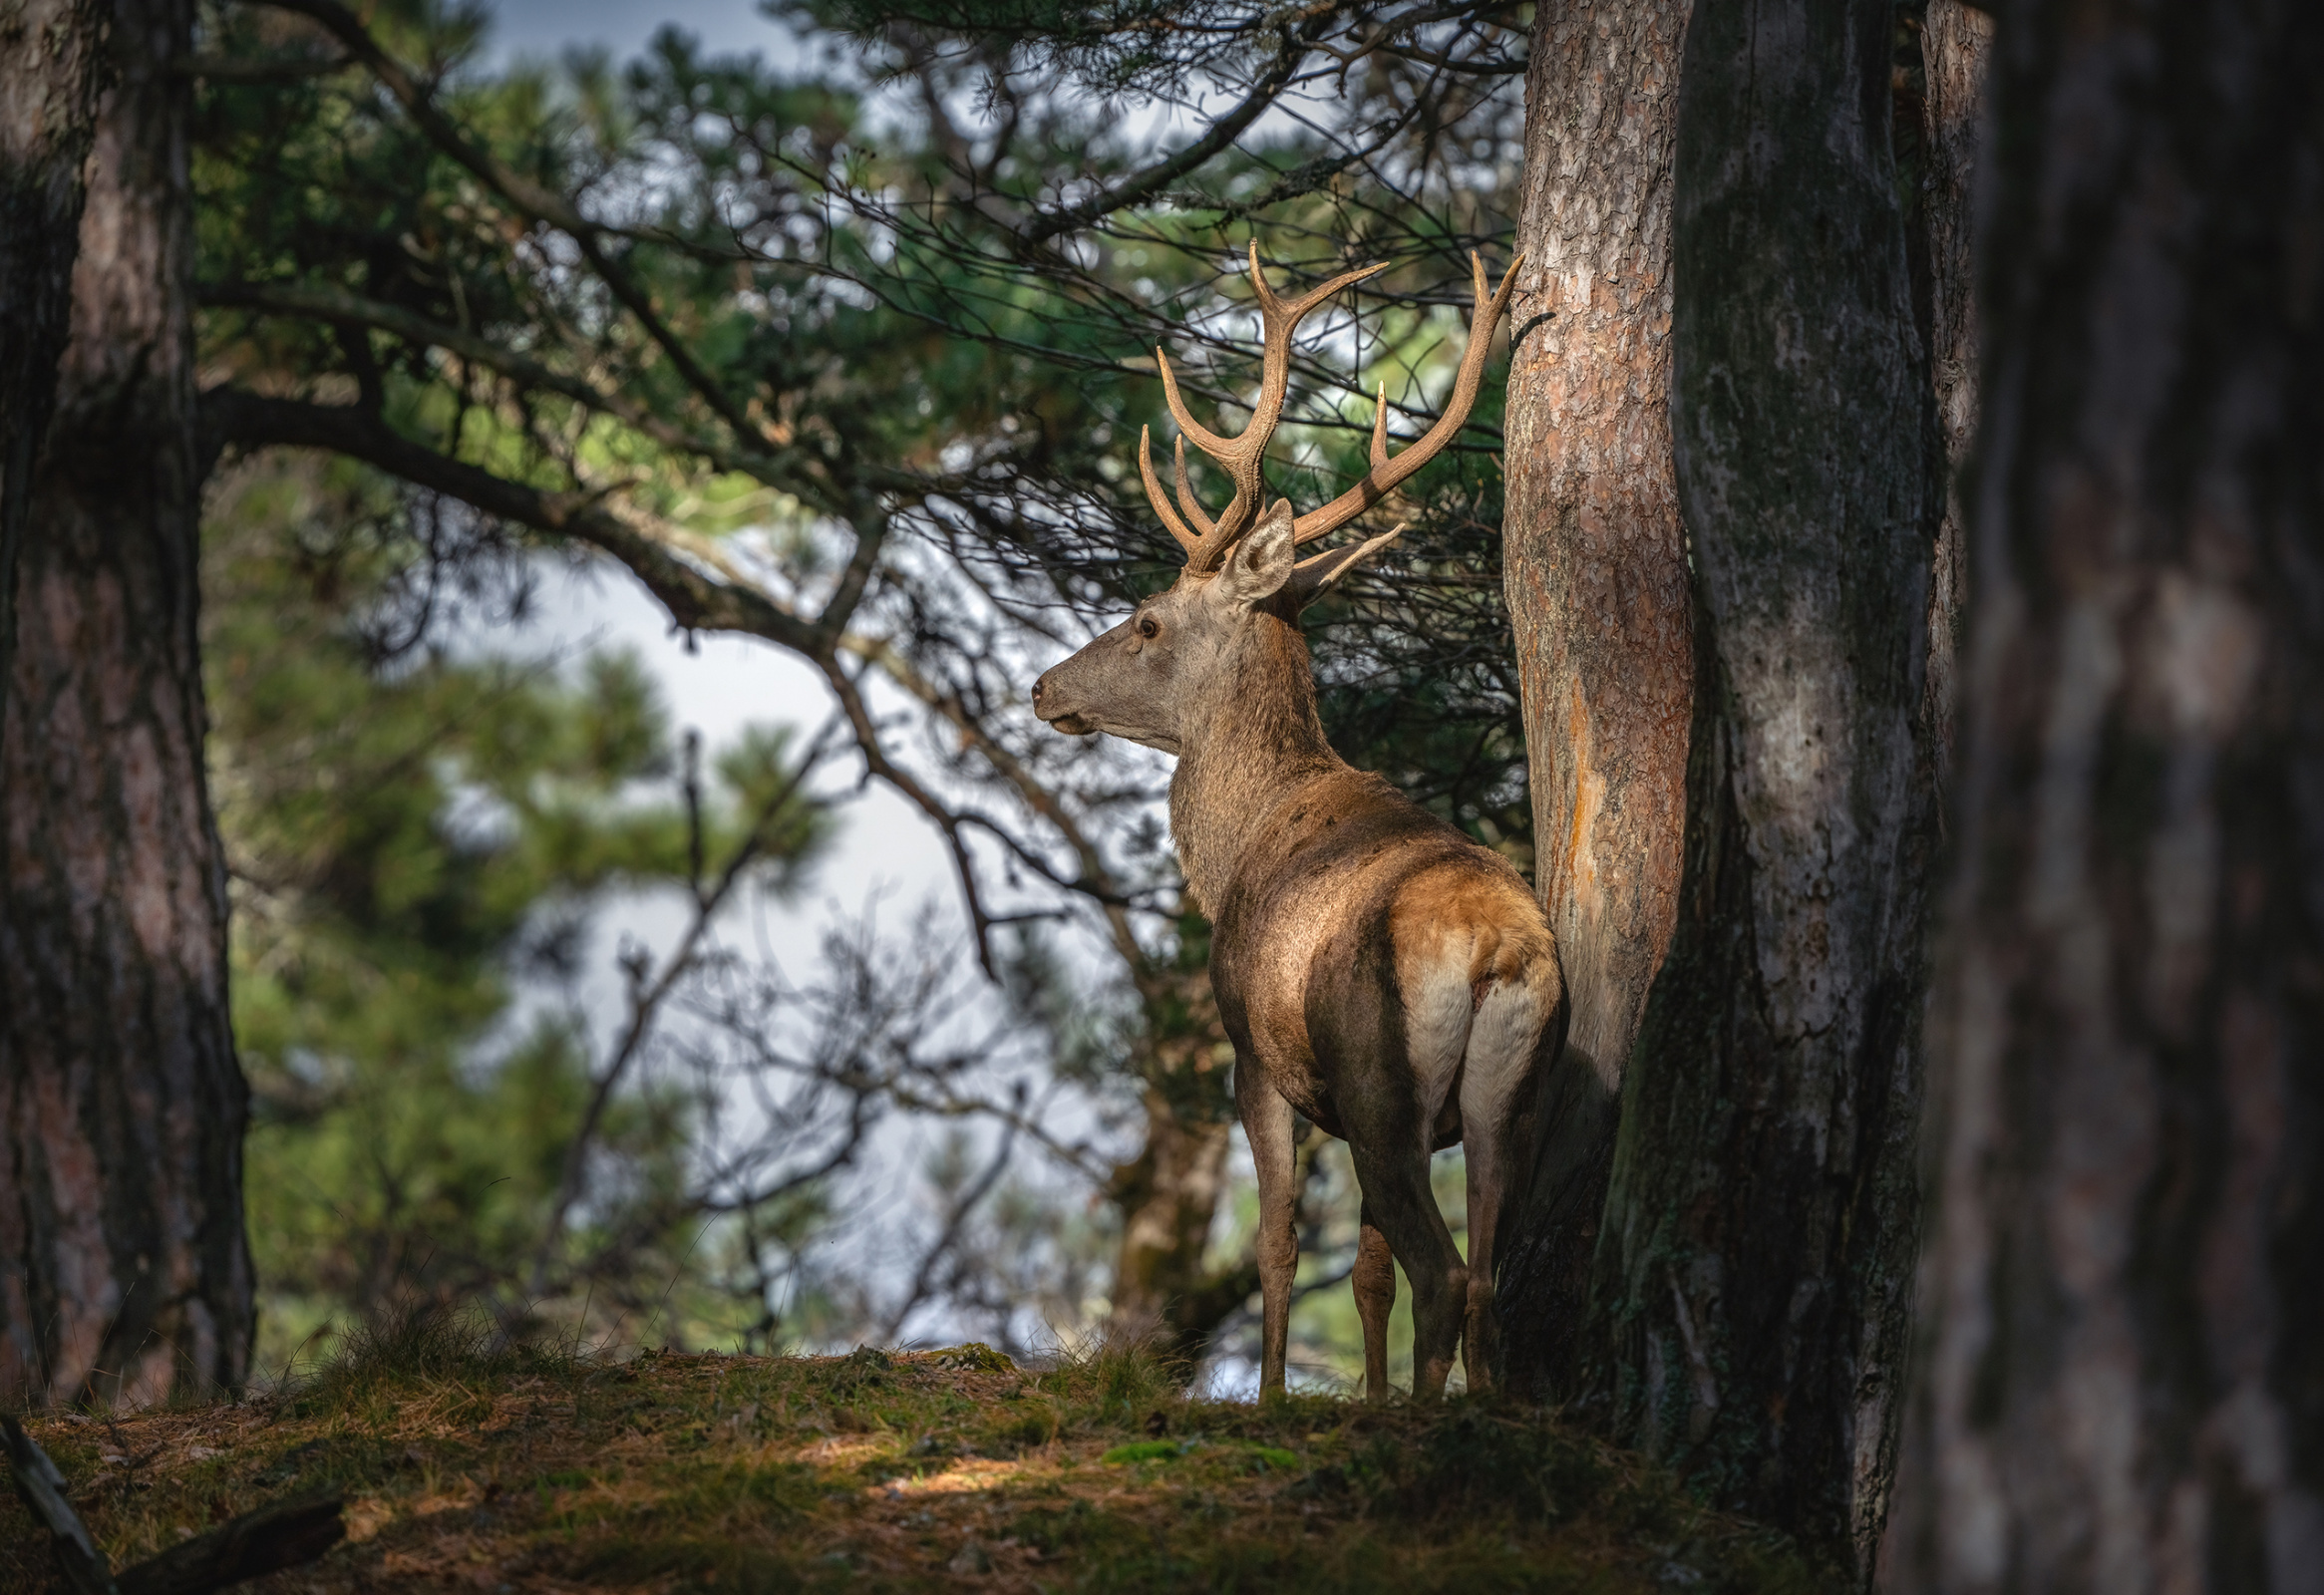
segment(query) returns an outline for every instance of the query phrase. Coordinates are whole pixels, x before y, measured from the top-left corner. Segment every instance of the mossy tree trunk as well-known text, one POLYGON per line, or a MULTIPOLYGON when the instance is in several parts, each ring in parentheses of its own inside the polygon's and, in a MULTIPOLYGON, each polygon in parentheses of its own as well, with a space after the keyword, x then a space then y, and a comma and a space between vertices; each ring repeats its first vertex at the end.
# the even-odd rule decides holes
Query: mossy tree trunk
POLYGON ((6 899, 0 922, 0 1036, 8 1056, 0 1122, 0 1393, 145 1401, 241 1383, 252 1330, 251 1279, 239 1197, 245 1094, 228 1029, 224 873, 204 782, 204 713, 195 626, 200 473, 194 436, 186 81, 168 71, 189 45, 189 0, 115 0, 112 47, 120 70, 100 117, 54 424, 31 489, 18 599, 19 637, 0 752, 8 824, 0 844, 6 899))
POLYGON ((1508 409, 1505 581, 1519 667, 1535 823, 1537 883, 1556 936, 1571 1011, 1565 1049, 1545 1084, 1536 1166, 1498 1278, 1506 1375, 1513 1388, 1556 1399, 1570 1393, 1578 1328, 1612 1148, 1621 1075, 1676 914, 1692 668, 1690 602, 1669 432, 1671 166, 1678 71, 1687 0, 1550 0, 1537 8, 1526 82, 1525 178, 1517 245, 1527 258, 1515 307, 1508 409))
POLYGON ((69 334, 72 276, 85 193, 84 167, 94 131, 103 72, 106 7, 97 0, 0 0, 0 680, 4 680, 14 636, 13 585, 33 467, 54 401, 57 365, 69 334))
POLYGON ((1907 257, 1907 224, 1891 141, 1894 9, 1883 0, 1760 0, 1698 8, 1689 26, 1680 86, 1674 190, 1673 436, 1680 501, 1693 548, 1695 684, 1679 920, 1632 1059, 1592 1291, 1591 1383, 1615 1436, 1658 1452, 1712 1498, 1789 1529, 1823 1552, 1868 1573, 1894 1454, 1915 1235, 1914 1164, 1924 910, 1934 795, 1921 745, 1930 566, 1942 507, 1941 449, 1907 257))
POLYGON ((2013 8, 1997 40, 1993 192, 1981 276, 1988 352, 1975 487, 1959 847, 1931 1028, 1939 1203, 1924 1287, 1930 1457, 1894 1581, 1905 1592, 2293 1591, 2324 1586, 2324 11, 2309 5, 2096 3, 2013 8))

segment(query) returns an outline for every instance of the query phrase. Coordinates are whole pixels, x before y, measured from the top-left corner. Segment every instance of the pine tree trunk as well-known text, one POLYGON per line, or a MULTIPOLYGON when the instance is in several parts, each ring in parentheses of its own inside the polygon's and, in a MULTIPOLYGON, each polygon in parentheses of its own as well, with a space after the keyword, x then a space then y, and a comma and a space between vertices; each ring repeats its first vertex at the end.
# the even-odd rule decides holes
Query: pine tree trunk
POLYGON ((2022 5, 2004 21, 1996 63, 1993 190, 1981 274, 1988 354, 1976 484, 1959 850, 1931 1028, 1939 1202, 1924 1295, 1933 1463, 1895 1587, 1916 1592, 2280 1592, 2324 1589, 2324 12, 2309 4, 2022 5))
POLYGON ((1146 1342, 1194 1366, 1219 1324, 1259 1288, 1255 1256, 1216 1274, 1207 1268, 1207 1245, 1217 1207, 1225 1188, 1225 1166, 1235 1120, 1229 1090, 1232 1052, 1217 1016, 1206 967, 1207 927, 1196 917, 1184 923, 1176 958, 1141 970, 1138 980, 1146 1031, 1138 1070, 1145 1080, 1146 1136, 1138 1156, 1119 1167, 1107 1194, 1120 1214, 1121 1230, 1107 1330, 1117 1340, 1146 1342))
POLYGON ((103 69, 106 10, 99 0, 0 0, 0 680, 4 680, 15 637, 12 595, 31 474, 53 406, 57 364, 69 334, 72 275, 85 192, 84 165, 94 132, 103 69))
POLYGON ((1213 1279, 1204 1266, 1207 1241, 1224 1183, 1233 1122, 1230 1104, 1223 1113, 1150 1089, 1144 1096, 1148 1130, 1138 1156, 1118 1168, 1108 1195, 1119 1211, 1122 1228, 1109 1315, 1108 1332, 1125 1341, 1148 1342, 1170 1354, 1197 1358, 1218 1323, 1258 1287, 1255 1263, 1243 1288, 1225 1292, 1231 1299, 1213 1304, 1222 1282, 1213 1279))
POLYGON ((203 775, 204 714, 195 631, 199 487, 194 445, 186 84, 166 70, 188 47, 188 0, 116 0, 113 44, 121 75, 102 112, 74 286, 72 338, 61 366, 55 422, 31 493, 18 603, 20 634, 0 755, 8 817, 0 958, 0 1019, 9 1062, 0 1125, 0 1391, 66 1400, 85 1394, 137 1402, 241 1383, 252 1329, 251 1279, 240 1204, 240 1144, 246 1101, 227 1022, 224 876, 203 775))
POLYGON ((1545 1085, 1536 1167, 1498 1277, 1506 1376, 1512 1388, 1555 1399, 1568 1394, 1614 1130, 1621 1076, 1676 915, 1692 669, 1689 597, 1668 425, 1671 158, 1684 0, 1546 0, 1537 10, 1528 63, 1524 196, 1516 246, 1527 256, 1515 309, 1507 417, 1506 587, 1519 667, 1535 823, 1537 884, 1555 932, 1571 1012, 1564 1051, 1545 1085))
MULTIPOLYGON (((1929 609, 1929 649, 1920 752, 1935 794, 1940 830, 1948 813, 1956 761, 1958 698, 1956 661, 1966 612, 1966 530, 1962 494, 1977 423, 1978 332, 1975 312, 1972 183, 1980 180, 1993 18, 1953 0, 1928 0, 1917 42, 1912 113, 1920 127, 1917 224, 1909 235, 1947 469, 1945 503, 1933 562, 1929 609)), ((1893 1485, 1894 1506, 1882 1536, 1874 1587, 1887 1588, 1898 1556, 1929 1532, 1925 1483, 1933 1464, 1924 1378, 1910 1388, 1893 1485)), ((1926 1203, 1926 1133, 1923 1129, 1922 1200, 1926 1203)), ((1924 1274, 1915 1298, 1926 1300, 1924 1274)))
POLYGON ((1918 224, 1911 232, 1938 418, 1947 470, 1945 497, 1932 570, 1924 747, 1933 760, 1940 819, 1946 810, 1956 742, 1956 668, 1965 594, 1965 521, 1960 489, 1978 422, 1977 336, 1973 250, 1974 214, 1972 184, 1977 169, 1993 35, 1992 17, 1956 0, 1926 0, 1916 51, 1920 77, 1918 224))
POLYGON ((1685 40, 1674 182, 1673 434, 1679 494, 1694 553, 1696 686, 1680 914, 1630 1069, 1592 1295, 1592 1379, 1617 1436, 1660 1453, 1712 1499, 1761 1517, 1868 1576, 1894 1454, 1915 1235, 1914 1146, 1930 785, 1919 747, 1930 566, 1943 495, 1930 373, 1914 311, 1890 127, 1894 9, 1883 0, 1757 0, 1698 9, 1685 40))

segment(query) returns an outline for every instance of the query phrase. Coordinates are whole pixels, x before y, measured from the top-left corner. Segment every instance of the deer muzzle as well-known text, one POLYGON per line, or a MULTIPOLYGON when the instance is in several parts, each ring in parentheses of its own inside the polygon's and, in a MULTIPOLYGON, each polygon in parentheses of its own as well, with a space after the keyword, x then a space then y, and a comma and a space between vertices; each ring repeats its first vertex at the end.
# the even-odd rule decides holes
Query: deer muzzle
POLYGON ((1032 688, 1031 699, 1037 718, 1061 733, 1076 736, 1092 735, 1097 728, 1080 716, 1059 690, 1055 678, 1058 672, 1054 669, 1040 676, 1032 688))

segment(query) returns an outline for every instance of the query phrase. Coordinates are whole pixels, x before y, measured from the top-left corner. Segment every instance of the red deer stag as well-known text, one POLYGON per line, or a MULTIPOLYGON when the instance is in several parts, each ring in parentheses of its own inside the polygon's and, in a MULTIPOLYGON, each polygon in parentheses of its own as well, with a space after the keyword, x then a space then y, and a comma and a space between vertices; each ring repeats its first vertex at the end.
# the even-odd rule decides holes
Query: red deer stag
POLYGON ((1263 1306, 1262 1394, 1282 1391, 1294 1264, 1294 1112, 1349 1141, 1363 1201, 1353 1286, 1364 1334, 1368 1396, 1387 1397, 1386 1333, 1400 1260, 1415 1291, 1414 1393, 1441 1396, 1464 1336, 1471 1388, 1489 1385, 1496 1347, 1494 1242, 1529 1162, 1534 1080, 1562 1041, 1566 1013, 1551 931, 1525 882, 1505 860, 1335 754, 1324 737, 1299 611, 1358 563, 1393 542, 1402 528, 1301 559, 1295 549, 1354 520, 1445 448, 1467 419, 1517 265, 1489 298, 1483 265, 1473 260, 1477 309, 1450 403, 1420 442, 1390 458, 1382 393, 1367 476, 1328 505, 1298 517, 1280 498, 1261 515, 1263 457, 1285 401, 1292 334, 1303 316, 1335 291, 1382 268, 1350 271, 1287 303, 1266 284, 1253 246, 1249 279, 1264 318, 1263 374, 1252 420, 1237 439, 1219 438, 1188 416, 1165 356, 1160 368, 1180 439, 1175 458, 1177 509, 1163 493, 1142 435, 1141 470, 1153 506, 1186 553, 1177 582, 1038 680, 1032 696, 1037 715, 1065 734, 1116 734, 1175 756, 1169 818, 1188 887, 1213 919, 1210 971, 1221 1017, 1236 1050, 1235 1098, 1258 1172, 1263 1306), (1460 1141, 1467 1142, 1469 1257, 1465 1266, 1431 1192, 1430 1153, 1460 1141), (1218 462, 1234 485, 1230 503, 1213 521, 1189 489, 1184 439, 1218 462))

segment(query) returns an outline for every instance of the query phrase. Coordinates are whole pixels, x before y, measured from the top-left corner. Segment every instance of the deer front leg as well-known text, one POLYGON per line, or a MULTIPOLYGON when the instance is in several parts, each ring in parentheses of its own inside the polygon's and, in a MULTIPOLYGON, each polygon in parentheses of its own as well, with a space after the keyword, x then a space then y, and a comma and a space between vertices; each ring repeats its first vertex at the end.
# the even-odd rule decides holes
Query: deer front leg
POLYGON ((1367 1400, 1374 1403, 1385 1402, 1391 1393, 1388 1372, 1387 1332, 1396 1294, 1395 1264, 1388 1238, 1374 1221, 1368 1204, 1361 1213, 1358 1249, 1351 1280, 1363 1335, 1367 1400))
POLYGON ((1259 1225, 1255 1245, 1263 1302, 1261 1396, 1284 1393, 1290 1299, 1297 1260, 1294 1116, 1292 1108, 1266 1080, 1254 1062, 1238 1055, 1233 1080, 1238 1113, 1253 1158, 1259 1197, 1259 1225))

